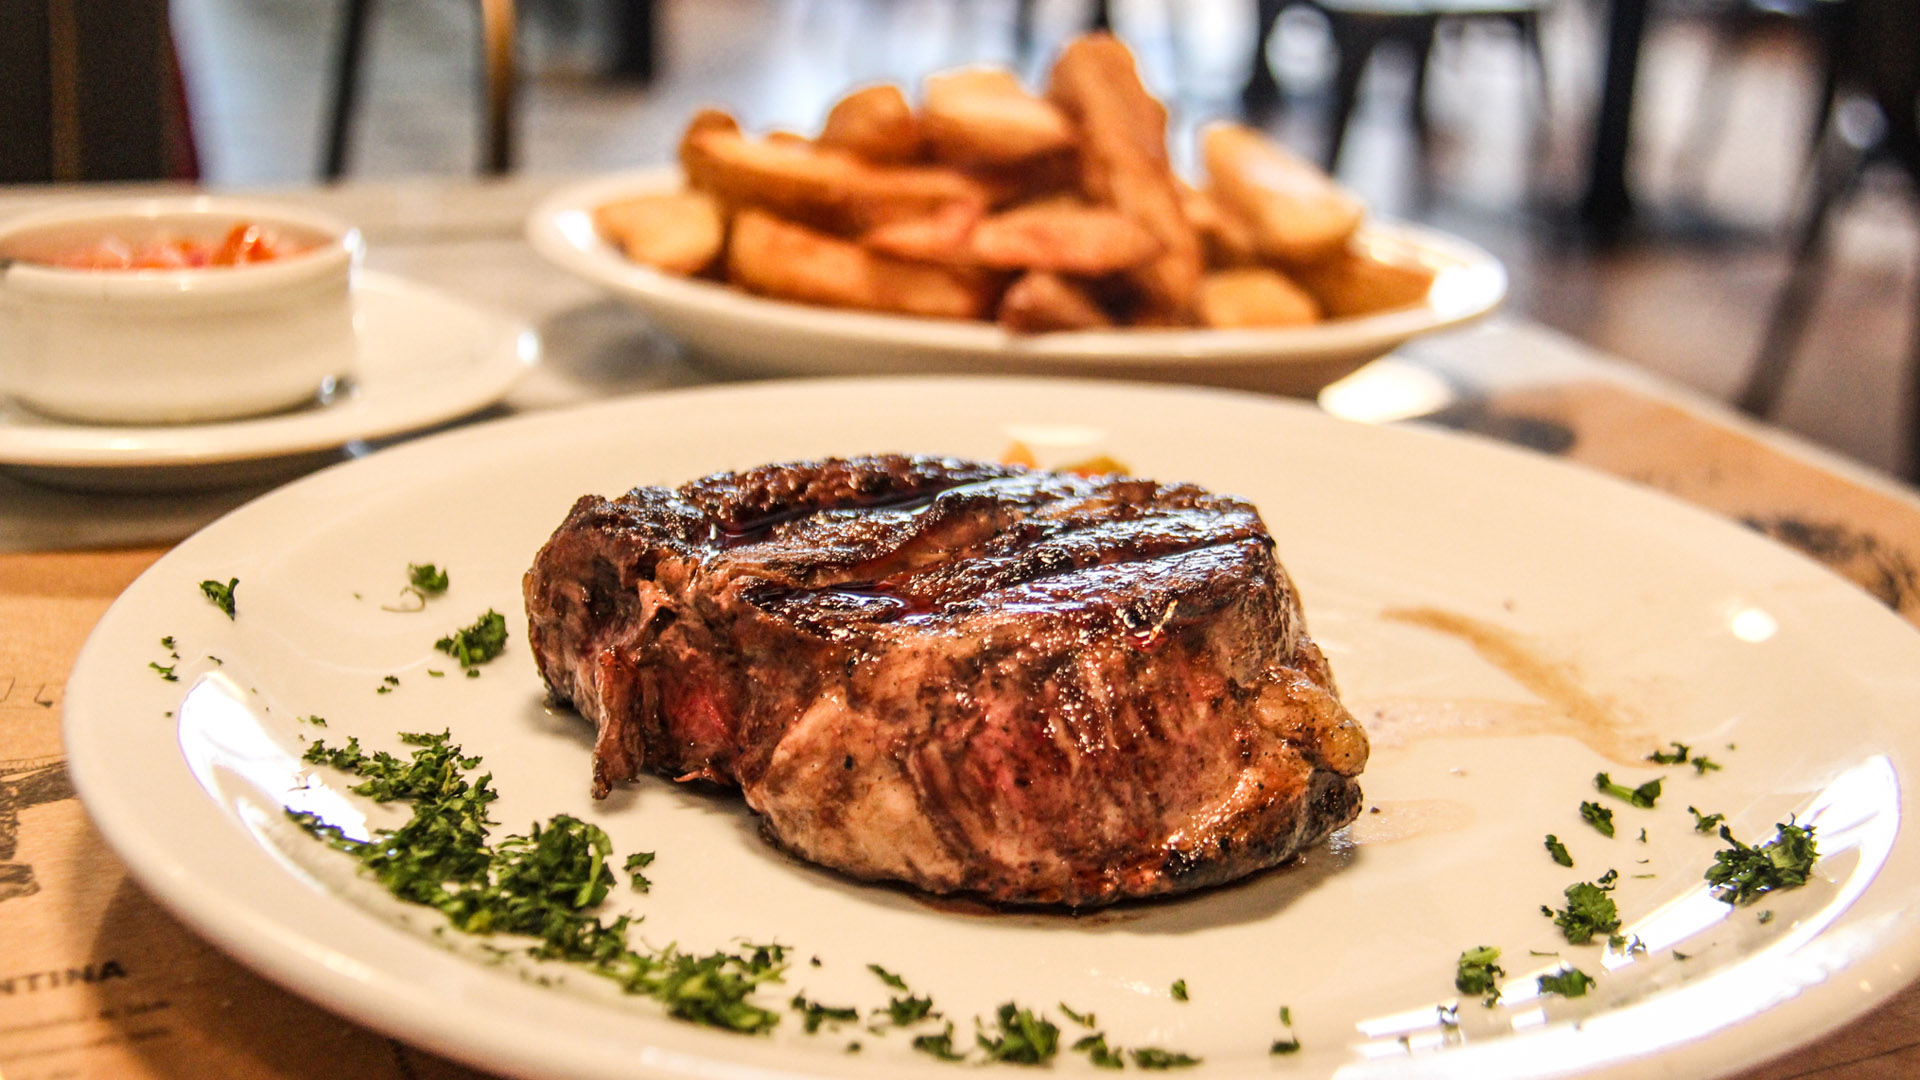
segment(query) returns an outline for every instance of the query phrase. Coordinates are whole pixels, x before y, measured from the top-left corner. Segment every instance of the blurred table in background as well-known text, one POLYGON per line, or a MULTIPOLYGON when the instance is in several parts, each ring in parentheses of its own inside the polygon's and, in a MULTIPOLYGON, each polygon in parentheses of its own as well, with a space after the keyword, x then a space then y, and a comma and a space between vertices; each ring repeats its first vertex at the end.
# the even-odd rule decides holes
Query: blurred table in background
MULTIPOLYGON (((0 1071, 9 1080, 68 1078, 438 1078, 477 1074, 340 1019, 262 980, 200 940, 147 898, 93 831, 66 778, 58 728, 64 681, 90 628, 123 588, 179 539, 254 492, 98 497, 0 480, 0 693, 0 1071)), ((1920 622, 1920 506, 1909 490, 1531 324, 1497 320, 1407 346, 1322 396, 1330 411, 1376 422, 1430 421, 1514 443, 1655 488, 1801 547, 1910 620, 1920 622)), ((714 376, 653 333, 639 314, 543 263, 520 236, 524 216, 557 181, 520 180, 491 183, 420 181, 277 193, 278 197, 355 220, 366 233, 369 266, 424 281, 535 326, 545 339, 545 363, 489 415, 545 409, 621 394, 713 381, 714 376)), ((1883 1080, 1920 1075, 1920 988, 1910 987, 1869 1015, 1804 1049, 1739 1076, 1739 1080, 1883 1080)), ((0 188, 0 215, 97 192, 0 188)))

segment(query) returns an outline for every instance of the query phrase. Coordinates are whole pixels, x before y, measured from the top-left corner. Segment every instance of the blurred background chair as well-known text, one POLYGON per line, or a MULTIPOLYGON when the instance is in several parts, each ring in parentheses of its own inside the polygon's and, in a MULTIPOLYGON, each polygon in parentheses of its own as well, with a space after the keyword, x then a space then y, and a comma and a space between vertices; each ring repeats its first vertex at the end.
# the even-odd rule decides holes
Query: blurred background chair
POLYGON ((0 0, 0 183, 65 182, 196 178, 200 167, 164 0, 0 0))
MULTIPOLYGON (((1828 60, 1835 92, 1828 116, 1822 116, 1821 137, 1788 277, 1775 302, 1760 350, 1737 401, 1742 410, 1763 418, 1774 411, 1820 295, 1827 267, 1830 223, 1835 211, 1857 188, 1868 166, 1889 163, 1905 173, 1913 195, 1920 196, 1920 14, 1911 0, 1842 0, 1835 13, 1828 60)), ((1907 423, 1903 467, 1908 478, 1920 478, 1920 302, 1916 306, 1907 370, 1907 423)))
MULTIPOLYGON (((1428 68, 1437 35, 1443 24, 1492 20, 1513 28, 1541 87, 1540 102, 1545 103, 1545 62, 1539 34, 1540 13, 1552 0, 1303 0, 1326 18, 1336 54, 1323 165, 1330 173, 1337 170, 1363 77, 1380 46, 1397 43, 1411 54, 1413 77, 1408 107, 1415 136, 1424 159, 1432 143, 1426 105, 1428 68)), ((1257 44, 1256 65, 1265 67, 1265 34, 1257 44)))
POLYGON ((1817 93, 1807 145, 1809 161, 1817 154, 1837 93, 1833 40, 1845 0, 1721 0, 1702 13, 1713 34, 1696 106, 1673 169, 1683 190, 1700 190, 1709 158, 1725 136, 1731 95, 1729 84, 1735 66, 1748 53, 1784 36, 1814 61, 1817 93))
MULTIPOLYGON (((517 89, 515 0, 476 0, 482 77, 482 172, 500 176, 510 171, 514 163, 517 89)), ((321 174, 328 181, 338 180, 344 173, 358 96, 369 18, 374 0, 347 0, 337 47, 321 174)), ((646 14, 650 36, 652 11, 649 4, 646 14)))

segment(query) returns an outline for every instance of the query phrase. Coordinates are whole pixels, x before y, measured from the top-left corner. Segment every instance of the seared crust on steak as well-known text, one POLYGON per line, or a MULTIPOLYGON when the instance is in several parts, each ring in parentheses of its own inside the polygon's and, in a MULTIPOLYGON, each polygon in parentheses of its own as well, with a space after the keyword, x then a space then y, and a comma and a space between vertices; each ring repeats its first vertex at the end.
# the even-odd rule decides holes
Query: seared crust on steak
POLYGON ((738 785, 776 844, 853 876, 1014 903, 1088 906, 1217 884, 1285 860, 1357 815, 1367 738, 1343 707, 1255 508, 1197 487, 1118 477, 1090 478, 950 459, 893 455, 774 465, 576 503, 524 578, 533 652, 553 697, 596 723, 593 793, 646 771, 738 785))

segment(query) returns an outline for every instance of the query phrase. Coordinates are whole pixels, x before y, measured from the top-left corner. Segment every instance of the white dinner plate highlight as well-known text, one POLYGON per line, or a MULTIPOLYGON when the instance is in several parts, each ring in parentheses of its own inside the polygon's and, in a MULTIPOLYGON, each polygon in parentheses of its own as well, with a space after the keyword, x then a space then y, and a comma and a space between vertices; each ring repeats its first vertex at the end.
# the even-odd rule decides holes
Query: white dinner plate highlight
POLYGON ((1768 540, 1646 490, 1519 451, 1443 433, 1347 425, 1300 405, 1212 391, 1041 380, 900 379, 776 383, 665 394, 457 430, 324 471, 259 499, 182 543, 125 592, 91 635, 66 690, 69 767, 92 818, 152 895, 245 963, 346 1015, 474 1064, 525 1077, 954 1077, 954 1067, 910 1049, 908 1034, 850 1025, 809 1035, 794 1012, 769 1036, 735 1036, 679 1022, 589 974, 495 961, 427 910, 393 901, 284 817, 291 805, 351 826, 397 819, 345 790, 347 777, 298 761, 309 738, 401 751, 396 732, 447 730, 495 776, 497 835, 564 811, 604 826, 616 852, 655 851, 648 894, 616 889, 608 909, 644 917, 635 937, 698 952, 772 940, 791 947, 794 966, 761 1000, 784 1011, 789 996, 874 1010, 890 995, 865 965, 896 971, 955 1023, 957 1045, 1007 1000, 1044 1012, 1063 1030, 1059 1072, 1095 1076, 1059 1003, 1095 1015, 1111 1046, 1173 1049, 1203 1058, 1194 1078, 1715 1077, 1827 1033, 1900 989, 1920 961, 1920 852, 1900 833, 1920 735, 1920 635, 1851 585, 1768 540), (898 450, 996 458, 1016 439, 1053 464, 1109 453, 1140 474, 1243 494, 1261 507, 1350 706, 1374 738, 1360 820, 1292 865, 1194 896, 1078 916, 972 910, 844 880, 775 852, 738 800, 650 778, 591 800, 586 722, 548 706, 525 644, 519 577, 574 499, 781 459, 898 450), (1810 884, 1734 908, 1709 896, 1703 876, 1723 842, 1696 830, 1691 805, 1756 843, 1790 818, 1814 826, 1822 854, 1810 884), (1611 871, 1629 950, 1567 943, 1540 908, 1611 871), (491 608, 509 615, 508 649, 476 678, 459 678, 432 642, 491 608), (1457 956, 1478 945, 1501 948, 1503 1000, 1491 1008, 1453 988, 1457 956), (446 567, 452 587, 419 612, 397 612, 409 562, 446 567), (1631 786, 1665 776, 1658 804, 1643 810, 1595 792, 1601 771, 1631 786), (1542 995, 1535 981, 1568 964, 1597 980, 1583 998, 1542 995), (1707 772, 1643 760, 1675 739, 1723 767, 1707 772), (200 581, 238 579, 233 620, 201 596, 200 581), (1581 822, 1583 800, 1610 805, 1618 831, 1609 839, 1581 822), (1548 857, 1547 833, 1567 845, 1573 869, 1548 857), (1269 1053, 1292 1034, 1298 1054, 1269 1053))
POLYGON ((313 453, 421 428, 471 413, 497 401, 539 360, 539 344, 533 331, 438 290, 393 275, 362 270, 354 286, 356 358, 341 392, 330 402, 268 416, 225 422, 149 426, 81 424, 45 417, 0 397, 0 465, 82 470, 153 469, 202 466, 313 453))
POLYGON ((979 373, 1088 375, 1214 384, 1306 396, 1414 337, 1470 322, 1495 310, 1506 295, 1506 274, 1498 259, 1466 241, 1430 229, 1375 220, 1364 227, 1359 241, 1386 255, 1427 265, 1438 274, 1425 304, 1299 328, 1263 330, 1120 330, 1017 335, 989 323, 930 319, 827 308, 761 298, 731 287, 659 272, 631 261, 598 234, 591 218, 595 208, 636 194, 677 189, 682 185, 677 169, 656 169, 584 181, 555 192, 530 215, 527 232, 533 247, 553 263, 634 303, 668 334, 726 366, 762 373, 806 375, 849 374, 979 373))

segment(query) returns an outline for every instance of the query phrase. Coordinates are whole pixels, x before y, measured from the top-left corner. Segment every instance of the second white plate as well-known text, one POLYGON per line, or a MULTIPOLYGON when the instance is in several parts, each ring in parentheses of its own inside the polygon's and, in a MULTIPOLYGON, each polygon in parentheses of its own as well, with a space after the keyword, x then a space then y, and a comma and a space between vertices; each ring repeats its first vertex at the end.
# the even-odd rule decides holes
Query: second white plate
POLYGON ((1018 335, 990 323, 931 319, 827 308, 764 298, 724 285, 667 274, 635 263, 598 235, 591 218, 595 208, 622 198, 680 187, 679 170, 657 169, 585 181, 554 193, 528 218, 528 238, 537 251, 557 265, 632 302, 670 335, 723 365, 753 372, 793 375, 967 373, 1090 375, 1224 385, 1305 396, 1412 338, 1471 321, 1495 310, 1506 295, 1506 274, 1499 260, 1467 241, 1413 225, 1376 221, 1367 225, 1358 241, 1389 257, 1425 264, 1438 275, 1423 305, 1302 327, 1262 330, 1122 330, 1018 335))

